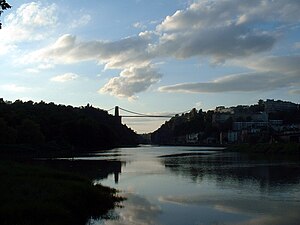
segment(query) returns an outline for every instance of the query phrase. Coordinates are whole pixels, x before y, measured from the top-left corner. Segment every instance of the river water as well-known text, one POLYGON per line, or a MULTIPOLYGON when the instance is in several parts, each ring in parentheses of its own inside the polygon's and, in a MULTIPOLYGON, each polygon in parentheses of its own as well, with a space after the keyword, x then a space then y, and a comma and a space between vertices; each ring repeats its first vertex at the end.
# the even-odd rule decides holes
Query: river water
POLYGON ((125 224, 141 224, 200 225, 222 225, 229 224, 240 225, 265 224, 270 225, 300 225, 300 164, 297 159, 269 158, 268 159, 233 153, 224 152, 217 148, 195 147, 164 147, 142 146, 137 148, 122 148, 94 154, 91 159, 99 159, 114 162, 119 162, 119 167, 110 172, 107 176, 97 179, 93 182, 118 189, 121 195, 128 199, 122 203, 123 208, 117 208, 111 215, 115 218, 110 220, 90 221, 89 224, 104 224, 108 225, 125 224))

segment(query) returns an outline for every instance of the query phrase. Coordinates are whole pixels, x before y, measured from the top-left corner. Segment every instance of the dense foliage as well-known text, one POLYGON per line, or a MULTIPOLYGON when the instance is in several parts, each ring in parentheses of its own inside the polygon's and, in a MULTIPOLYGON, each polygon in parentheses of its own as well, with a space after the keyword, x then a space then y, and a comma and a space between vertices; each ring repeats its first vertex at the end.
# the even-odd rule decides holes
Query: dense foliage
POLYGON ((28 146, 41 149, 53 149, 59 150, 61 149, 72 150, 111 147, 126 145, 137 145, 137 135, 130 129, 118 121, 114 116, 110 115, 105 111, 88 105, 84 107, 75 107, 42 102, 36 103, 31 101, 23 102, 19 100, 13 102, 6 102, 0 98, 0 146, 28 146))
MULTIPOLYGON (((215 109, 217 110, 210 110, 206 112, 199 110, 193 109, 188 113, 177 115, 166 122, 159 129, 152 133, 151 138, 152 143, 161 145, 176 144, 187 144, 187 135, 197 135, 197 141, 193 144, 212 144, 217 143, 220 138, 220 132, 227 132, 233 129, 233 122, 249 122, 253 121, 252 115, 260 115, 263 111, 267 115, 269 120, 283 120, 283 125, 294 124, 300 124, 300 108, 289 111, 275 111, 267 113, 265 107, 263 100, 259 100, 257 104, 251 105, 240 105, 227 108, 220 106, 215 109), (215 120, 220 115, 225 115, 224 120, 215 120), (230 112, 220 112, 220 110, 230 110, 230 112)), ((253 142, 264 142, 269 140, 271 134, 270 132, 263 136, 261 132, 259 136, 253 135, 246 141, 253 142)))
POLYGON ((152 133, 151 139, 154 144, 177 144, 181 142, 179 138, 187 134, 203 132, 203 139, 211 135, 217 134, 217 129, 212 126, 212 117, 213 111, 202 112, 202 110, 196 111, 198 110, 194 109, 189 112, 181 115, 177 115, 162 125, 159 129, 152 133))

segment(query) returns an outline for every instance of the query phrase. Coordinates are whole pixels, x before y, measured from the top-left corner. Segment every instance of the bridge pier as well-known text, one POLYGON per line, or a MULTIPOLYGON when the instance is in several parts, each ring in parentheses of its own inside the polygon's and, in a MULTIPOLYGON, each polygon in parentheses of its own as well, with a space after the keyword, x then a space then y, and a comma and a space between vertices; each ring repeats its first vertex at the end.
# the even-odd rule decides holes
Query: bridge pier
POLYGON ((122 118, 119 113, 119 106, 115 106, 115 115, 114 115, 116 119, 116 120, 118 123, 122 123, 122 119, 120 118, 122 118))

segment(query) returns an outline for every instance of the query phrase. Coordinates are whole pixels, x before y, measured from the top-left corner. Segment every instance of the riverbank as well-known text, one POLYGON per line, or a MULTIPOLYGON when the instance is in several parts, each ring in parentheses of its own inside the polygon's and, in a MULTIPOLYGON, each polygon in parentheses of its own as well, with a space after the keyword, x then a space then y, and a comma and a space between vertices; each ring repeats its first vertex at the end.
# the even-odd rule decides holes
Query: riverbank
POLYGON ((287 154, 291 155, 295 154, 299 155, 300 153, 300 143, 259 143, 255 144, 240 144, 228 146, 226 149, 226 151, 240 152, 247 153, 271 154, 287 154))
POLYGON ((48 225, 52 224, 61 225, 84 225, 91 218, 99 218, 103 216, 121 202, 124 198, 118 197, 116 190, 99 185, 93 185, 91 180, 74 174, 61 172, 41 166, 34 166, 8 161, 0 161, 0 177, 1 181, 0 186, 0 223, 4 225, 16 224, 29 225, 48 225))

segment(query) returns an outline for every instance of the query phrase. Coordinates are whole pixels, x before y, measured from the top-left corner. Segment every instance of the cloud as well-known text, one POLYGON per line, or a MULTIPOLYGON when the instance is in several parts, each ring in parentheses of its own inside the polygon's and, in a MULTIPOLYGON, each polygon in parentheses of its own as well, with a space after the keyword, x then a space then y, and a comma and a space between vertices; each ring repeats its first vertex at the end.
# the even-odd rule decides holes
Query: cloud
POLYGON ((137 22, 133 24, 133 28, 134 27, 138 29, 142 29, 142 30, 147 28, 146 25, 145 25, 141 22, 137 22))
POLYGON ((120 210, 117 209, 116 211, 120 211, 119 213, 118 220, 107 220, 103 221, 105 225, 116 225, 123 224, 125 225, 130 224, 153 225, 160 224, 157 220, 156 218, 160 215, 161 211, 161 209, 157 206, 148 201, 147 199, 141 196, 134 194, 127 194, 124 196, 128 199, 123 203, 124 207, 120 210))
POLYGON ((204 0, 202 1, 198 0, 186 9, 177 11, 171 16, 167 16, 163 22, 156 27, 160 31, 185 31, 188 29, 201 29, 209 27, 222 27, 233 24, 239 25, 244 24, 252 25, 257 23, 278 22, 282 23, 293 22, 297 22, 300 20, 300 16, 298 12, 300 9, 300 3, 296 0, 277 1, 267 0, 263 1, 259 0, 248 1, 230 0, 221 1, 215 0, 204 0))
POLYGON ((294 45, 295 49, 300 49, 300 42, 296 42, 294 45))
POLYGON ((184 59, 196 56, 211 56, 215 62, 219 62, 234 58, 243 57, 270 50, 275 43, 276 39, 272 35, 265 33, 254 31, 249 31, 247 28, 230 25, 230 26, 214 28, 209 28, 186 32, 182 32, 167 34, 165 34, 161 37, 158 49, 159 54, 167 56, 170 55, 180 59, 184 59))
POLYGON ((298 90, 290 90, 290 92, 288 93, 293 94, 300 95, 300 89, 296 89, 298 90))
POLYGON ((72 28, 76 28, 87 25, 90 21, 92 18, 89 14, 85 14, 83 15, 78 19, 73 20, 73 21, 70 26, 72 28))
POLYGON ((48 47, 35 51, 27 55, 23 59, 24 63, 37 62, 51 62, 59 64, 74 63, 93 60, 106 65, 106 69, 111 69, 129 67, 137 64, 142 65, 149 62, 150 57, 145 49, 147 50, 148 42, 145 38, 138 36, 125 38, 115 42, 99 41, 91 41, 83 42, 77 41, 76 36, 66 34, 58 38, 56 42, 48 47))
POLYGON ((228 196, 219 194, 209 195, 205 195, 183 196, 170 196, 160 197, 159 201, 173 204, 186 205, 198 205, 207 207, 211 206, 217 211, 219 211, 215 213, 228 213, 242 216, 246 215, 247 217, 238 221, 238 220, 230 224, 241 225, 251 225, 258 224, 271 225, 298 224, 300 217, 298 211, 299 206, 295 206, 294 202, 285 201, 272 201, 272 204, 270 204, 270 200, 264 200, 257 198, 241 198, 241 196, 236 196, 232 195, 228 196))
POLYGON ((274 90, 280 88, 292 88, 296 86, 300 87, 300 63, 299 65, 300 56, 284 56, 280 57, 271 57, 254 60, 248 63, 244 61, 238 62, 256 71, 252 72, 239 74, 228 75, 212 81, 208 82, 188 83, 184 83, 160 87, 159 90, 165 92, 176 92, 199 93, 207 93, 230 92, 244 92, 263 91, 274 90))
MULTIPOLYGON (((252 20, 257 19, 258 15, 256 15, 257 8, 264 4, 260 1, 244 1, 228 0, 226 1, 201 1, 191 4, 186 10, 179 10, 171 16, 167 16, 163 22, 157 26, 157 31, 161 33, 160 42, 158 46, 158 50, 161 55, 171 56, 183 59, 195 56, 208 56, 212 57, 214 61, 224 61, 233 58, 252 55, 270 50, 276 42, 277 38, 277 34, 266 29, 259 28, 252 20)), ((276 5, 271 2, 267 2, 264 10, 273 16, 276 11, 272 12, 269 8, 276 8, 276 5)), ((269 22, 265 17, 259 16, 261 25, 269 22)), ((283 21, 283 14, 281 16, 283 21)))
POLYGON ((62 83, 74 80, 78 78, 79 76, 77 74, 71 73, 64 73, 66 74, 59 75, 51 78, 50 80, 54 82, 58 82, 62 83))
POLYGON ((25 71, 29 73, 38 73, 41 71, 39 69, 33 68, 27 68, 25 71))
POLYGON ((272 71, 279 72, 285 74, 299 74, 300 72, 300 66, 299 62, 300 58, 300 55, 292 55, 290 56, 275 56, 263 57, 248 58, 250 59, 236 61, 235 63, 240 66, 244 65, 246 67, 257 70, 262 71, 272 71))
POLYGON ((1 37, 1 41, 7 44, 11 44, 24 41, 43 40, 49 33, 49 27, 56 25, 57 21, 56 11, 57 7, 55 4, 45 5, 40 2, 32 2, 21 5, 14 13, 11 13, 5 17, 5 26, 0 31, 1 37))
POLYGON ((0 85, 1 89, 5 91, 12 92, 25 92, 31 89, 23 86, 21 86, 14 84, 3 84, 5 85, 0 85))
POLYGON ((286 79, 281 79, 281 74, 267 73, 247 73, 243 74, 238 74, 225 76, 219 79, 214 80, 210 82, 189 83, 185 83, 167 86, 160 87, 159 90, 165 92, 176 92, 199 93, 208 93, 231 92, 241 92, 262 91, 274 89, 289 86, 285 83, 281 83, 286 79))
MULTIPOLYGON (((60 36, 55 43, 26 55, 21 61, 25 63, 60 64, 69 64, 87 61, 94 61, 104 65, 106 69, 122 69, 120 75, 111 79, 100 89, 100 93, 108 93, 115 96, 133 99, 140 92, 146 91, 153 84, 158 82, 162 75, 148 66, 154 64, 157 59, 169 58, 184 59, 195 57, 208 58, 214 63, 232 62, 253 57, 259 58, 260 54, 265 53, 273 49, 277 41, 288 27, 300 21, 300 2, 296 0, 277 1, 267 0, 240 1, 236 0, 200 0, 190 4, 187 8, 177 11, 172 15, 167 16, 154 30, 145 31, 135 36, 128 37, 115 41, 94 40, 84 41, 73 35, 67 34, 60 36)), ((268 70, 269 66, 257 63, 245 63, 252 71, 248 73, 229 75, 216 80, 200 83, 188 83, 162 87, 160 91, 209 92, 249 91, 270 90, 283 87, 290 87, 299 80, 290 70, 280 69, 273 63, 275 69, 268 70)), ((19 24, 12 21, 20 21, 22 25, 17 27, 27 26, 30 21, 34 21, 34 26, 54 25, 57 21, 55 15, 56 5, 49 5, 43 8, 41 3, 29 3, 20 8, 16 14, 12 14, 8 18, 11 24, 19 24)), ((35 34, 31 32, 23 34, 27 30, 22 30, 17 36, 22 38, 27 37, 37 40, 45 37, 43 32, 35 34)), ((84 25, 90 21, 91 17, 87 14, 70 24, 71 26, 84 25)), ((144 24, 138 22, 132 25, 137 28, 144 29, 144 24)), ((290 64, 292 59, 287 59, 290 64)))
POLYGON ((12 44, 2 43, 0 43, 0 56, 3 55, 4 55, 16 49, 16 45, 12 44))
POLYGON ((122 71, 119 77, 115 77, 111 79, 104 87, 100 89, 100 93, 109 93, 112 95, 122 98, 136 98, 136 94, 140 92, 145 91, 152 85, 158 82, 162 76, 162 75, 155 70, 152 66, 149 65, 144 67, 131 67, 122 71))

